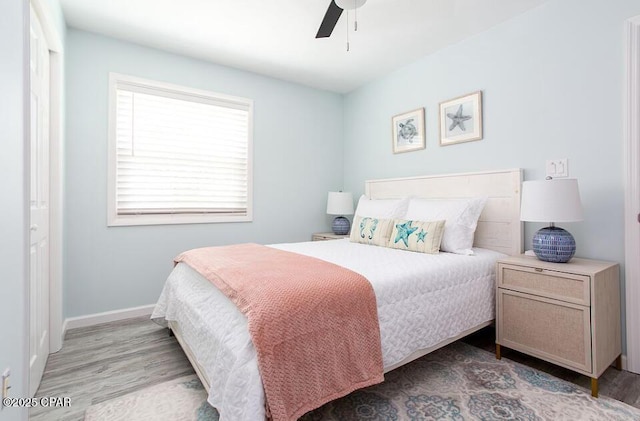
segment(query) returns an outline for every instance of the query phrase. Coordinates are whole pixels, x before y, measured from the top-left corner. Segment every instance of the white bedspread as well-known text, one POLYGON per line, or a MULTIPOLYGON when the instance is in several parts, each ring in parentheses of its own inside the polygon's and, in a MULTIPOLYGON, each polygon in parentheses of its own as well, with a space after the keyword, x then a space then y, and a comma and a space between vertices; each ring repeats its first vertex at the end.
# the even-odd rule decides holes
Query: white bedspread
MULTIPOLYGON (((271 245, 276 248, 319 258, 348 268, 365 276, 371 283, 376 294, 385 371, 404 360, 414 352, 433 346, 494 318, 494 295, 495 263, 503 254, 483 249, 474 249, 475 255, 467 256, 445 253, 432 255, 353 243, 348 240, 327 241, 271 245)), ((185 339, 210 381, 209 403, 219 410, 222 420, 264 420, 264 396, 255 353, 248 331, 246 318, 228 299, 209 282, 185 264, 178 264, 169 276, 152 316, 177 322, 185 339)))

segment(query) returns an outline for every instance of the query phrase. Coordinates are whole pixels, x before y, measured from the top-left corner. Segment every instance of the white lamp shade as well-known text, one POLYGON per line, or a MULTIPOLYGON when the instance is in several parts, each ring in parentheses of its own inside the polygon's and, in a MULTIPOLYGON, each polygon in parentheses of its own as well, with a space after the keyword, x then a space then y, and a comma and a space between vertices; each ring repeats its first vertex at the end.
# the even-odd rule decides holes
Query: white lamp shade
POLYGON ((350 215, 354 213, 353 202, 353 196, 351 192, 328 192, 327 210, 327 214, 334 215, 350 215))
POLYGON ((578 186, 577 179, 553 179, 551 180, 525 181, 522 186, 521 211, 521 220, 535 222, 573 222, 583 220, 583 213, 578 186))

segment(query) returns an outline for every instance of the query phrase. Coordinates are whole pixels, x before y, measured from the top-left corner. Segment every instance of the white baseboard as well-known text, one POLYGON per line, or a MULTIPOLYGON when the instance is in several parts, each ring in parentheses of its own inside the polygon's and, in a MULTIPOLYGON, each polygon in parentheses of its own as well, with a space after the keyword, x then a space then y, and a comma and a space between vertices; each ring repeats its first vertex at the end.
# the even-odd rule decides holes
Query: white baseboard
POLYGON ((63 324, 63 337, 67 330, 82 327, 86 327, 109 322, 144 316, 150 316, 156 304, 152 304, 143 306, 99 313, 76 317, 66 318, 63 324))
POLYGON ((628 368, 627 361, 627 355, 623 354, 622 354, 621 358, 621 362, 622 368, 623 370, 628 371, 627 368, 628 368))

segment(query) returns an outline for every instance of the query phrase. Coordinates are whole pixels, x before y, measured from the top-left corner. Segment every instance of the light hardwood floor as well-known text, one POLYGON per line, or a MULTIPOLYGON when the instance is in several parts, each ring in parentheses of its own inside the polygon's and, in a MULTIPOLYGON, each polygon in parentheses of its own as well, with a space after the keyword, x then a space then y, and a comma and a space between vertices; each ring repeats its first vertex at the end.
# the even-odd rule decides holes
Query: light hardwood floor
MULTIPOLYGON (((92 405, 146 387, 193 373, 191 366, 174 338, 168 336, 167 331, 151 321, 146 317, 71 330, 67 334, 61 351, 49 357, 42 382, 36 396, 61 397, 71 397, 71 407, 54 409, 38 408, 31 412, 30 420, 74 421, 83 419, 85 410, 92 405)), ((600 393, 640 408, 640 375, 609 368, 600 379, 600 393)), ((526 364, 589 389, 589 378, 516 352, 504 349, 503 357, 526 364)), ((464 339, 468 343, 492 352, 496 333, 490 326, 464 339)))
POLYGON ((126 394, 136 390, 190 374, 194 372, 191 366, 174 337, 169 337, 167 329, 160 327, 146 317, 142 317, 84 328, 73 329, 67 332, 61 351, 49 356, 42 381, 36 396, 47 397, 71 397, 71 407, 54 409, 38 408, 30 412, 30 420, 74 421, 83 420, 85 410, 93 404, 126 394))

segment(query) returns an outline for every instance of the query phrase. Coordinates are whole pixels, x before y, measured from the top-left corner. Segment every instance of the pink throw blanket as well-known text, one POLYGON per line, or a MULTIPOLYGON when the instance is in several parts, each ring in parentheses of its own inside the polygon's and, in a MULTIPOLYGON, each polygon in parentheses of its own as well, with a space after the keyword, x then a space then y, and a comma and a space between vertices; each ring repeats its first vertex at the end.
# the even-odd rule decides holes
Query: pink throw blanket
POLYGON ((177 256, 174 262, 184 262, 200 273, 231 299, 248 319, 248 325, 257 356, 266 397, 267 411, 275 421, 295 420, 307 412, 358 389, 383 382, 383 368, 380 337, 375 294, 370 284, 363 276, 337 265, 318 259, 255 244, 242 244, 229 246, 201 248, 188 251, 177 256))

